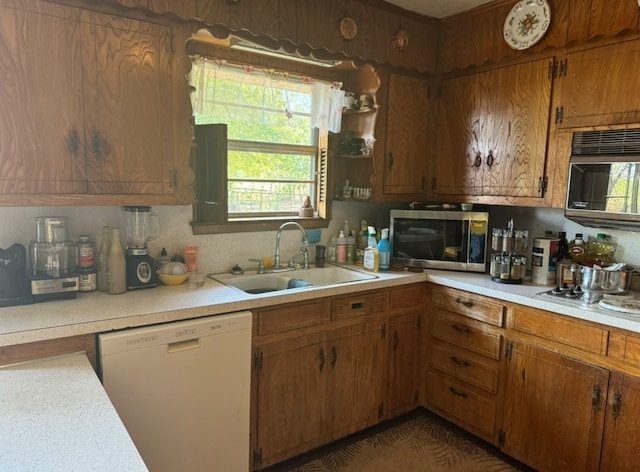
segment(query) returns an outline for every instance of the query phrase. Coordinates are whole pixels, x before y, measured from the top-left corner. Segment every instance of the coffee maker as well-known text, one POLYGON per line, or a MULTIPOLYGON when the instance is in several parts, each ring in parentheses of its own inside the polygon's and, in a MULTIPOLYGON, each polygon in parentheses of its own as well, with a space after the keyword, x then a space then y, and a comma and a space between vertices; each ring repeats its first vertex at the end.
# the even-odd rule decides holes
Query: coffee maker
POLYGON ((127 290, 154 287, 158 285, 155 260, 151 257, 147 242, 159 237, 159 219, 157 213, 151 211, 151 206, 124 206, 126 249, 125 253, 127 290))
POLYGON ((75 298, 79 287, 79 278, 76 272, 76 247, 73 241, 69 240, 68 233, 68 222, 66 217, 36 217, 36 240, 30 242, 29 249, 31 272, 30 282, 32 295, 35 301, 75 298))

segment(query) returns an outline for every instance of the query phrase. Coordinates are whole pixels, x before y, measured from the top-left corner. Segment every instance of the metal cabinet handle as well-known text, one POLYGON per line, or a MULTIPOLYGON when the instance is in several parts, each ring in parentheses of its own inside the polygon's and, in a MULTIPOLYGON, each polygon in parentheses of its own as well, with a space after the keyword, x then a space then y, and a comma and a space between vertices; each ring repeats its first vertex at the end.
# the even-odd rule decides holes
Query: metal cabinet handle
POLYGON ((468 308, 470 308, 474 306, 474 303, 470 301, 463 300, 459 298, 457 298, 456 297, 455 302, 464 306, 468 308))
POLYGON ((77 158, 79 153, 80 145, 80 139, 78 130, 75 127, 70 130, 68 135, 66 139, 66 143, 67 149, 71 155, 75 158, 77 158))
POLYGON ((389 155, 389 161, 388 168, 389 170, 393 167, 394 161, 393 151, 392 153, 390 150, 389 155))
POLYGON ((467 334, 472 334, 472 330, 466 326, 462 325, 454 324, 452 326, 454 330, 467 334))
POLYGON ((479 168, 482 164, 482 157, 480 152, 478 151, 476 154, 474 161, 473 167, 479 168))
POLYGON ((465 398, 469 397, 468 396, 465 392, 459 392, 453 387, 449 387, 449 391, 453 394, 460 397, 465 398))
POLYGON ((465 368, 470 366, 469 362, 465 360, 466 361, 462 361, 460 360, 455 356, 451 356, 450 359, 452 362, 461 367, 465 367, 465 368))
POLYGON ((494 163, 494 157, 493 152, 494 151, 490 150, 487 156, 486 163, 489 168, 491 168, 494 163))
POLYGON ((612 408, 613 414, 616 419, 620 416, 621 412, 622 395, 620 391, 616 391, 614 395, 614 398, 612 408))
POLYGON ((335 346, 332 346, 331 351, 332 356, 331 363, 330 363, 332 368, 334 368, 336 364, 337 360, 337 350, 335 346))
POLYGON ((322 347, 319 352, 319 368, 320 372, 322 372, 325 365, 325 355, 324 350, 322 347))
POLYGON ((592 410, 595 412, 599 411, 600 407, 601 399, 601 390, 599 386, 597 385, 596 384, 593 388, 592 393, 592 410))

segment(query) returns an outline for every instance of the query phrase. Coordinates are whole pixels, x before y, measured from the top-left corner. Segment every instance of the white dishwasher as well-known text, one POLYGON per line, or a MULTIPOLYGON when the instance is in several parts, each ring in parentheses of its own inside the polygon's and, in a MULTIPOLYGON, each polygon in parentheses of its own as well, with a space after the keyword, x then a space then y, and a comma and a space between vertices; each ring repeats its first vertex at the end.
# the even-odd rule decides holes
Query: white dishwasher
POLYGON ((98 340, 101 379, 105 389, 150 471, 155 472, 168 471, 247 472, 249 468, 251 337, 252 313, 247 311, 100 334, 98 340))

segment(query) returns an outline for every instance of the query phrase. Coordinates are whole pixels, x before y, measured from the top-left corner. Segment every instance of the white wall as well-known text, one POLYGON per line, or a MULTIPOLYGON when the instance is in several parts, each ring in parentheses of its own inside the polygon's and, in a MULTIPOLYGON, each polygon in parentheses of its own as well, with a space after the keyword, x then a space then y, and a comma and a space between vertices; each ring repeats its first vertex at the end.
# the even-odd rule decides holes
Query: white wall
MULTIPOLYGON (((244 268, 252 267, 256 264, 248 262, 248 258, 274 257, 276 231, 193 236, 191 229, 191 206, 163 206, 152 208, 159 214, 161 233, 158 239, 150 242, 151 255, 156 257, 165 246, 170 256, 187 245, 195 245, 200 247, 199 269, 203 272, 225 272, 237 263, 244 268)), ((80 234, 89 234, 96 245, 99 246, 103 225, 124 229, 121 207, 27 207, 25 208, 0 208, 0 248, 7 248, 15 242, 22 243, 28 251, 29 240, 35 239, 36 226, 35 218, 39 216, 68 216, 70 236, 75 242, 80 234)), ((360 203, 362 202, 334 202, 333 207, 333 218, 328 229, 321 229, 321 243, 326 244, 331 234, 336 234, 343 227, 345 219, 349 219, 350 228, 359 228, 361 219, 387 226, 389 221, 389 210, 395 205, 360 203)), ((288 230, 282 233, 281 244, 281 258, 286 261, 290 257, 300 252, 301 234, 296 230, 288 230)), ((309 256, 313 260, 315 253, 311 248, 309 256)))

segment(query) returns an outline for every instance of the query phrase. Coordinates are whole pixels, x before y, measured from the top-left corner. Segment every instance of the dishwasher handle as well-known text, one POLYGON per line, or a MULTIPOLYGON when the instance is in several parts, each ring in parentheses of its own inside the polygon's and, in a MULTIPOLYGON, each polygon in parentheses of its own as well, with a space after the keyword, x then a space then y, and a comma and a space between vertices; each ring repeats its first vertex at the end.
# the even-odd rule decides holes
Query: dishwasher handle
POLYGON ((168 354, 180 352, 187 350, 195 349, 199 348, 201 344, 200 342, 200 338, 196 338, 187 340, 175 342, 167 344, 167 352, 168 354))

